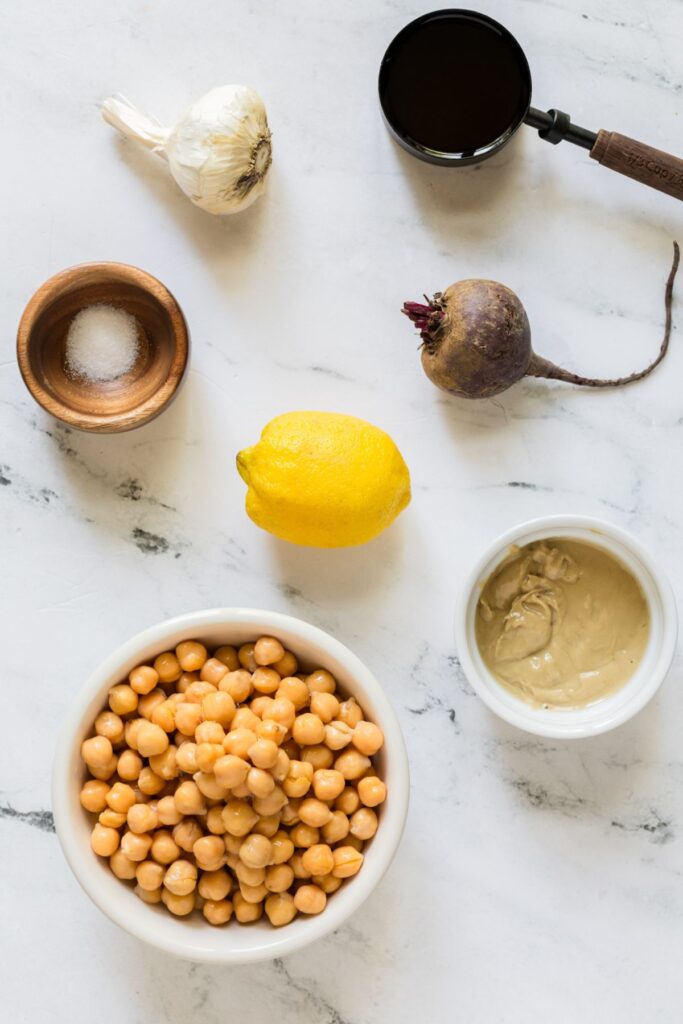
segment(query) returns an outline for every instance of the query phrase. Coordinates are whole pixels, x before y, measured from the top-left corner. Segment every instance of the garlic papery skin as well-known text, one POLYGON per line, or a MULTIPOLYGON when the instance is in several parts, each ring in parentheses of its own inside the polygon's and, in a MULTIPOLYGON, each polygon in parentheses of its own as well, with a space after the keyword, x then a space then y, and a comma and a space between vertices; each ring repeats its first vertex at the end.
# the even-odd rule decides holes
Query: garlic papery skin
POLYGON ((259 95, 251 88, 241 85, 227 85, 213 89, 195 103, 173 129, 166 129, 155 120, 146 116, 121 96, 111 97, 102 103, 102 116, 107 123, 167 159, 173 177, 182 190, 197 206, 212 214, 232 214, 245 209, 264 191, 266 174, 271 164, 271 138, 264 104, 259 95))

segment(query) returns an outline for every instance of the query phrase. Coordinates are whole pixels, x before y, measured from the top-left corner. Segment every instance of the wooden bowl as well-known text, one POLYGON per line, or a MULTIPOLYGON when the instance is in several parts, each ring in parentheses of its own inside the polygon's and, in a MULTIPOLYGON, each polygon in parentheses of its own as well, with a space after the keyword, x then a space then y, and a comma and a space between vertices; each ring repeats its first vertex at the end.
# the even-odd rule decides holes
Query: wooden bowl
POLYGON ((150 421, 164 410, 175 396, 187 367, 189 348, 189 334, 184 316, 174 297, 160 281, 140 269, 121 263, 90 263, 69 268, 53 276, 36 291, 23 312, 17 334, 17 357, 23 379, 34 398, 50 414, 73 427, 91 432, 108 433, 127 431, 150 421), (123 309, 135 317, 139 325, 139 351, 132 369, 110 381, 90 381, 69 374, 65 360, 66 339, 70 323, 81 309, 100 302, 123 309))

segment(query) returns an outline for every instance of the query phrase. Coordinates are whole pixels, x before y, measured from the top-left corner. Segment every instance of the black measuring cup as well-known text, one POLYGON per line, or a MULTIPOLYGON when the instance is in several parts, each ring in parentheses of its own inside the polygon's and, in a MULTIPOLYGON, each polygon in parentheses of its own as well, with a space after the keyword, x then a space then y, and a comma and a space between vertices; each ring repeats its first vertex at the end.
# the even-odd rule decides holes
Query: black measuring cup
POLYGON ((568 114, 555 109, 544 111, 531 106, 532 81, 528 63, 518 40, 503 26, 486 15, 463 9, 444 9, 421 16, 404 27, 390 44, 380 65, 379 92, 384 119, 397 142, 415 156, 432 163, 457 167, 478 162, 501 150, 523 122, 538 130, 541 139, 555 144, 566 140, 590 151, 590 156, 602 165, 681 200, 683 196, 683 160, 622 135, 601 129, 596 133, 573 124, 568 114))

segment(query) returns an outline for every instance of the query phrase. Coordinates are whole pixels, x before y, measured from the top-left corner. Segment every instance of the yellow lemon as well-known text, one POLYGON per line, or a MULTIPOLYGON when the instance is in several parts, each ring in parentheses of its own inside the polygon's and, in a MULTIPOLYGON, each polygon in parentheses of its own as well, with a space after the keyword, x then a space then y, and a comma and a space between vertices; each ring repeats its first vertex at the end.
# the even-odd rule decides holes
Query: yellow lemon
POLYGON ((361 419, 337 413, 302 411, 277 416, 266 425, 257 444, 240 452, 237 457, 238 471, 247 484, 246 512, 257 525, 278 537, 294 543, 319 547, 340 547, 361 544, 373 538, 388 526, 410 502, 410 479, 408 469, 396 445, 385 432, 361 419))

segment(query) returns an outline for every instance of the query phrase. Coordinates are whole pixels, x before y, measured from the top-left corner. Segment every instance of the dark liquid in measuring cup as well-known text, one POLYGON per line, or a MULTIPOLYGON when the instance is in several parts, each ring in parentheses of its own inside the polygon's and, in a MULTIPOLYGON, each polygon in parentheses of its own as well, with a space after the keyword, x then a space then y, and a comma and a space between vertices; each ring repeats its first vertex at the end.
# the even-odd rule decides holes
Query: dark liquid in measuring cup
POLYGON ((380 73, 380 97, 385 114, 395 132, 407 142, 438 153, 467 155, 487 147, 513 131, 524 118, 530 101, 531 87, 530 73, 523 52, 509 33, 487 20, 478 20, 476 14, 445 11, 407 26, 395 39, 386 54, 380 73))

